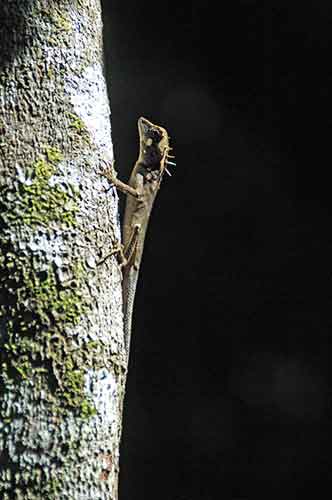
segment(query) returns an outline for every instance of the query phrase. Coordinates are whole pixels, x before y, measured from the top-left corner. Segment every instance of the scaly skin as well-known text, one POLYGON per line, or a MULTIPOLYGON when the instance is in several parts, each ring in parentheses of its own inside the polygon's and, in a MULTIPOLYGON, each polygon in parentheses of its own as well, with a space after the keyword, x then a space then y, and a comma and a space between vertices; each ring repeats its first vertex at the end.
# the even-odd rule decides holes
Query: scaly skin
POLYGON ((127 194, 123 228, 123 238, 125 262, 123 269, 123 298, 124 330, 126 351, 129 358, 133 308, 139 271, 144 247, 144 241, 153 204, 164 174, 167 169, 168 158, 170 149, 168 132, 163 128, 153 124, 142 116, 138 121, 140 144, 139 156, 131 174, 128 185, 123 183, 109 174, 107 176, 116 187, 127 194))

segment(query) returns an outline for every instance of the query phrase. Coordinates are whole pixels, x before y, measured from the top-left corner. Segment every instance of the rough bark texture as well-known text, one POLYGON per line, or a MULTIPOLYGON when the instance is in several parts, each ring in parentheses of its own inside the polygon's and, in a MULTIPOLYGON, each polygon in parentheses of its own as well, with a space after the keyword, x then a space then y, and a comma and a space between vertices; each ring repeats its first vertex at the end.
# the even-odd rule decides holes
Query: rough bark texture
POLYGON ((108 103, 102 65, 102 26, 99 0, 2 0, 0 7, 0 368, 0 499, 72 499, 117 499, 118 459, 125 372, 122 316, 121 275, 115 256, 106 257, 119 237, 116 193, 99 173, 102 161, 113 157, 108 103))

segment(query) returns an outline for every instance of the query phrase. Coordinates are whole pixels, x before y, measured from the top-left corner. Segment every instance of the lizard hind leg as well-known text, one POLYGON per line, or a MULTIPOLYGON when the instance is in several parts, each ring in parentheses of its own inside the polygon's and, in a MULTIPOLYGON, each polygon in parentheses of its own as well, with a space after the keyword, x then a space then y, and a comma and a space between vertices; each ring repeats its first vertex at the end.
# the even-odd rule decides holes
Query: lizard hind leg
POLYGON ((128 242, 125 246, 123 252, 126 264, 124 265, 128 266, 132 265, 135 263, 137 251, 138 242, 139 234, 141 229, 141 225, 136 223, 131 234, 128 242))

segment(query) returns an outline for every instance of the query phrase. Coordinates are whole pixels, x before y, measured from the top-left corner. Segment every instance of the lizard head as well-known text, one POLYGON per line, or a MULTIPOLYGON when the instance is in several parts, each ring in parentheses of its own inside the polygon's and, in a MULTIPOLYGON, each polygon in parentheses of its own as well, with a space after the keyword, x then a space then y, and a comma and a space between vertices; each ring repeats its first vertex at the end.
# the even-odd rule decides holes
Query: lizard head
POLYGON ((140 163, 148 172, 157 174, 161 177, 166 169, 168 154, 170 150, 168 133, 163 127, 155 125, 145 118, 141 117, 138 121, 138 127, 140 139, 140 163))

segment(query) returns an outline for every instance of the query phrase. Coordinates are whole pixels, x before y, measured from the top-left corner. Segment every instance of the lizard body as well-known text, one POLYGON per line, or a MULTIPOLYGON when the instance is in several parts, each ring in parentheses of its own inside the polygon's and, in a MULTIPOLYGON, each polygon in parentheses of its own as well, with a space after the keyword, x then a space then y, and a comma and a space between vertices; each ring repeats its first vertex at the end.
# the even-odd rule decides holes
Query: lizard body
POLYGON ((146 119, 141 117, 138 121, 138 128, 140 141, 139 156, 131 174, 128 184, 125 184, 110 174, 105 174, 117 188, 127 194, 122 233, 124 250, 123 277, 122 289, 123 297, 124 334, 127 359, 129 356, 133 309, 139 272, 144 246, 145 237, 152 208, 165 171, 169 173, 167 169, 167 163, 175 164, 169 161, 170 155, 169 136, 165 129, 152 123, 146 119))

